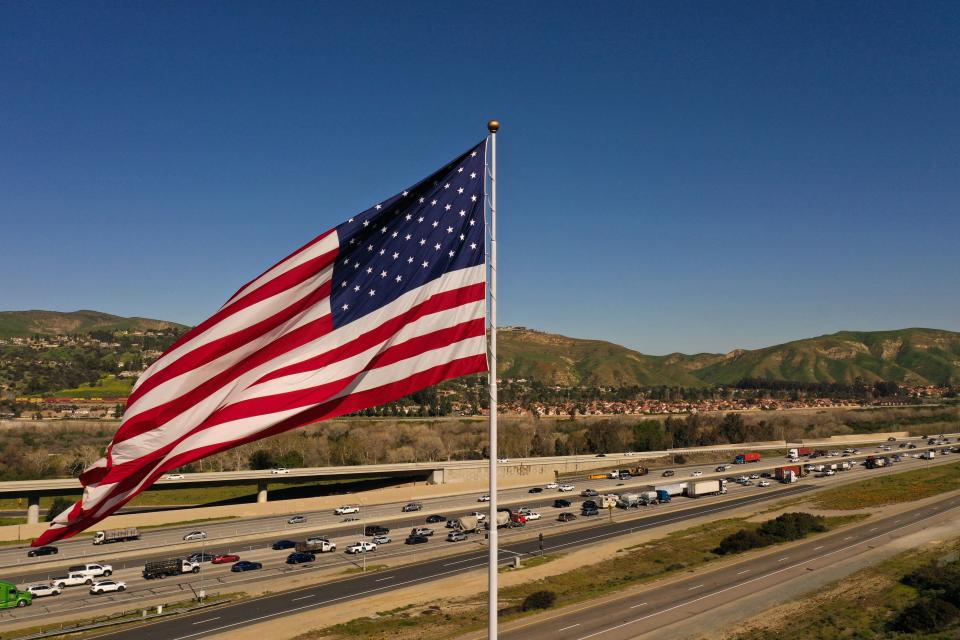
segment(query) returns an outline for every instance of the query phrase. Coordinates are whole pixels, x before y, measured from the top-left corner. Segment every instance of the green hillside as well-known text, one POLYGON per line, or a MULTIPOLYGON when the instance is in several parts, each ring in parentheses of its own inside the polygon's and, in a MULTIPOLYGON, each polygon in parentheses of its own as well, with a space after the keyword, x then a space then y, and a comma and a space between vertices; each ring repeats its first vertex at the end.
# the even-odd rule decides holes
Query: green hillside
MULTIPOLYGON (((694 376, 682 363, 699 356, 672 355, 668 356, 649 356, 609 342, 578 339, 521 328, 503 328, 498 333, 498 349, 499 373, 501 377, 524 378, 562 386, 593 385, 605 386, 660 385, 705 386, 705 382, 694 376)), ((712 359, 720 356, 706 356, 712 359)))
POLYGON ((699 379, 712 384, 735 382, 747 377, 806 382, 851 382, 859 376, 868 382, 882 380, 916 384, 960 384, 960 333, 932 329, 912 328, 892 331, 860 332, 842 332, 749 351, 737 350, 693 372, 699 379))
POLYGON ((960 333, 929 329, 911 329, 871 332, 846 332, 796 341, 755 350, 737 350, 725 355, 712 354, 649 356, 609 342, 578 339, 519 328, 506 328, 498 333, 499 368, 501 377, 530 379, 557 385, 599 385, 603 386, 652 385, 704 386, 735 383, 745 378, 757 378, 803 382, 853 382, 858 376, 867 382, 882 380, 921 385, 960 383, 960 333))
POLYGON ((0 337, 27 337, 35 334, 44 335, 59 335, 83 333, 94 331, 135 331, 162 330, 171 328, 180 329, 186 328, 176 323, 166 321, 135 317, 127 318, 90 310, 83 310, 72 312, 62 312, 38 310, 0 312, 0 337))

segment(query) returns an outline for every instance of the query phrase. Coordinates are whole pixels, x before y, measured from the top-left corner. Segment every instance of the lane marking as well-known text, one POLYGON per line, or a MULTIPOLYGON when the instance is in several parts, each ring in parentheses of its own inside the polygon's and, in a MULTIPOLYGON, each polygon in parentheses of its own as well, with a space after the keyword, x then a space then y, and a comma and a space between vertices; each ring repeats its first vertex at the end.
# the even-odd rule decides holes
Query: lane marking
POLYGON ((790 558, 788 557, 790 556, 786 556, 786 557, 781 558, 777 561, 779 562, 782 562, 790 558))
POLYGON ((309 598, 315 597, 315 594, 310 594, 303 596, 290 600, 293 602, 306 599, 309 598))
POLYGON ((821 545, 816 547, 812 550, 816 551, 821 549, 824 548, 824 545, 821 545))
MULTIPOLYGON (((621 624, 604 629, 582 637, 577 640, 587 640, 596 636, 637 623, 656 616, 700 601, 746 585, 798 567, 808 563, 813 560, 827 557, 867 543, 872 540, 919 523, 927 518, 920 518, 914 522, 896 528, 886 533, 870 537, 848 546, 840 548, 822 555, 817 558, 811 558, 745 581, 698 597, 621 624)), ((940 510, 940 515, 952 509, 940 510)))
POLYGON ((574 628, 581 625, 579 624, 581 623, 577 623, 560 629, 558 630, 561 631, 561 632, 566 630, 574 628))
POLYGON ((643 602, 632 606, 630 608, 632 609, 647 605, 648 604, 647 602, 643 602))
POLYGON ((217 616, 219 617, 216 617, 200 621, 195 622, 191 623, 194 625, 203 624, 217 620, 218 620, 222 617, 217 616))
POLYGON ((745 573, 750 572, 750 569, 746 569, 736 573, 736 575, 741 575, 745 573))
POLYGON ((480 559, 479 557, 472 557, 474 558, 469 558, 443 564, 442 566, 446 567, 473 561, 480 559))
POLYGON ((389 576, 381 578, 375 580, 375 582, 377 582, 389 580, 394 578, 396 576, 389 576))
POLYGON ((701 584, 689 588, 687 589, 688 591, 700 588, 704 586, 705 585, 701 584))
POLYGON ((853 536, 848 536, 843 539, 844 541, 849 540, 853 538, 853 536))

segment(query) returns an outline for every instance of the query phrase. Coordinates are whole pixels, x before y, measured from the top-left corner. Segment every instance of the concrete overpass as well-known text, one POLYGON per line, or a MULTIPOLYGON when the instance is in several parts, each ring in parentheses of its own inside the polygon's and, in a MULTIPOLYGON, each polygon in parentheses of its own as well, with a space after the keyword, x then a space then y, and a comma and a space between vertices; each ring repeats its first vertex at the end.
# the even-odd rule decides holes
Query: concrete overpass
MULTIPOLYGON (((159 480, 150 490, 161 490, 231 485, 257 485, 257 502, 267 502, 269 483, 301 481, 305 483, 329 478, 346 479, 385 477, 426 481, 431 484, 450 484, 487 479, 488 460, 468 460, 366 465, 338 466, 292 469, 287 474, 274 474, 267 470, 197 473, 183 474, 183 480, 159 480)), ((799 445, 780 441, 771 442, 671 449, 638 453, 611 453, 601 457, 593 454, 512 459, 499 463, 499 476, 530 476, 532 484, 545 477, 603 468, 635 466, 639 460, 668 457, 679 454, 718 452, 734 453, 749 450, 782 449, 799 445)), ((80 494, 82 487, 76 478, 0 482, 0 497, 27 498, 27 524, 39 523, 39 502, 41 496, 80 494)), ((907 432, 899 432, 806 441, 801 446, 843 447, 848 445, 883 442, 889 437, 906 438, 907 432)))

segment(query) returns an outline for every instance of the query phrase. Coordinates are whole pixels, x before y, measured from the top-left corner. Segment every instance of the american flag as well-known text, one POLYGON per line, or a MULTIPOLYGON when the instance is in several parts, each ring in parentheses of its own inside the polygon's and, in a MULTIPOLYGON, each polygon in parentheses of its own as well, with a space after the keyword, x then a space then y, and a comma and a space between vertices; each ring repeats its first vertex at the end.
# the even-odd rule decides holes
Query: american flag
POLYGON ((487 370, 485 325, 486 281, 484 206, 486 140, 424 180, 322 234, 244 286, 211 317, 187 333, 143 373, 128 399, 122 423, 104 457, 82 473, 83 498, 58 516, 33 546, 72 536, 110 515, 170 470, 233 447, 305 425, 392 401, 447 379, 487 370))

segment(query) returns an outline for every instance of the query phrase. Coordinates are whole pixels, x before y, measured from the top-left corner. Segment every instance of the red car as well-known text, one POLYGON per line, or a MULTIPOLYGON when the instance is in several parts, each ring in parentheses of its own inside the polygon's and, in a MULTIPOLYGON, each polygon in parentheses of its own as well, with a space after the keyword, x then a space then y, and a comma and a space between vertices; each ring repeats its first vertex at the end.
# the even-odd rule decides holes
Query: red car
POLYGON ((231 563, 236 562, 240 560, 239 556, 235 554, 223 554, 214 556, 211 562, 214 564, 218 564, 231 563))

